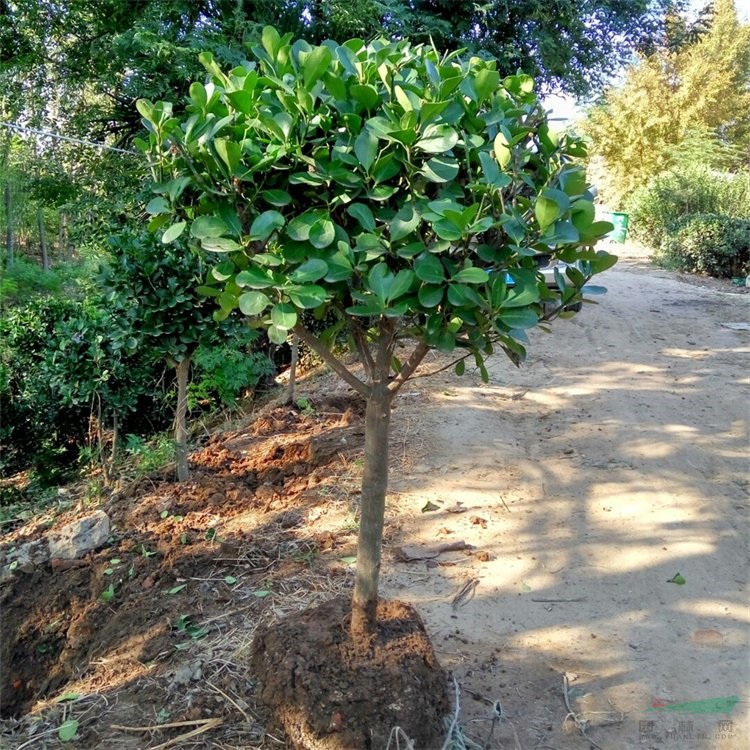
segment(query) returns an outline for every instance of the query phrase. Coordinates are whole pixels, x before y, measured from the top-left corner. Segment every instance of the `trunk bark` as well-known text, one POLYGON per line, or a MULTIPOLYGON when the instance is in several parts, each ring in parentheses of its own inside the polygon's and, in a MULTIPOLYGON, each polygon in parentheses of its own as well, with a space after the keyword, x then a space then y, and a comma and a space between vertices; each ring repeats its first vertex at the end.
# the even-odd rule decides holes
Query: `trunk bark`
POLYGON ((187 393, 188 379, 191 357, 188 356, 177 364, 176 369, 177 386, 178 390, 177 403, 175 414, 175 447, 177 474, 177 480, 181 482, 189 481, 190 476, 187 457, 187 393))
POLYGON ((291 357, 290 374, 287 392, 287 399, 288 403, 293 403, 295 398, 296 380, 296 374, 298 362, 299 344, 299 339, 297 335, 293 333, 291 343, 291 357))
POLYGON ((387 387, 387 383, 381 383, 374 386, 370 397, 367 402, 365 433, 364 466, 362 485, 355 585, 353 594, 351 632, 355 640, 367 639, 375 633, 385 505, 388 482, 389 452, 389 434, 392 396, 387 387))
POLYGON ((6 224, 6 243, 7 263, 8 267, 13 265, 15 256, 14 245, 13 216, 13 206, 11 186, 8 182, 5 187, 5 202, 6 224))
POLYGON ((389 453, 389 433, 392 401, 394 396, 389 387, 389 378, 395 342, 393 319, 381 318, 378 328, 376 356, 371 361, 372 373, 371 377, 372 383, 367 396, 365 435, 364 467, 362 484, 356 573, 352 605, 351 635, 355 642, 368 643, 376 632, 378 591, 386 495, 388 483, 389 453))
POLYGON ((42 260, 42 266, 44 271, 48 271, 50 267, 48 248, 45 232, 43 210, 41 206, 37 210, 37 223, 42 260))
POLYGON ((65 211, 61 211, 59 217, 58 248, 59 258, 68 259, 67 234, 67 215, 65 211))

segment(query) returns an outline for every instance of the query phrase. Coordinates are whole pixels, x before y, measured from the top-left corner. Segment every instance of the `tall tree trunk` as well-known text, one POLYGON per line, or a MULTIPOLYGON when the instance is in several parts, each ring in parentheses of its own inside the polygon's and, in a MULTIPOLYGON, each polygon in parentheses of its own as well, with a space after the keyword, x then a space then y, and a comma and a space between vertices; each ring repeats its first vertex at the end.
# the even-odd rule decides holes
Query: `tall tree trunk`
POLYGON ((60 211, 59 218, 58 248, 59 258, 68 259, 67 234, 67 213, 64 211, 60 211))
POLYGON ((364 465, 362 484, 355 584, 353 594, 351 632, 354 640, 367 639, 375 632, 383 529, 388 478, 389 452, 388 448, 391 408, 391 395, 386 384, 381 383, 374 387, 366 406, 364 465))
POLYGON ((389 378, 394 346, 394 322, 390 319, 382 317, 379 324, 378 349, 374 359, 368 356, 372 384, 367 401, 365 421, 365 437, 364 466, 361 493, 356 575, 352 603, 351 635, 355 642, 367 642, 376 631, 378 594, 382 541, 389 468, 389 437, 391 410, 394 394, 389 388, 389 378))
POLYGON ((13 209, 12 192, 10 184, 6 182, 5 189, 5 202, 6 224, 6 243, 7 263, 8 267, 12 266, 15 258, 13 222, 13 209))
POLYGON ((295 398, 296 380, 296 376, 298 363, 299 343, 299 337, 293 332, 291 339, 291 360, 289 381, 287 391, 287 399, 288 403, 293 403, 295 398))
POLYGON ((40 205, 37 209, 37 223, 42 260, 42 266, 44 271, 48 271, 50 267, 48 247, 45 233, 43 209, 40 205))
POLYGON ((187 456, 187 407, 188 395, 187 390, 191 356, 189 355, 176 365, 176 373, 178 393, 177 398, 177 405, 175 413, 175 448, 177 472, 177 479, 181 482, 188 481, 190 477, 187 456))

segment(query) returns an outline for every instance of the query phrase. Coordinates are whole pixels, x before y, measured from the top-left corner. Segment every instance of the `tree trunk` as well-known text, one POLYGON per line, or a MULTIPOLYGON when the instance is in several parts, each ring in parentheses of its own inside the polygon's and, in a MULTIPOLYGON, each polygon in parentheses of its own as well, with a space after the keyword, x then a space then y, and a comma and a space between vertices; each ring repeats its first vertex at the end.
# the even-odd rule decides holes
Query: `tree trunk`
POLYGON ((59 218, 58 248, 59 258, 68 259, 67 234, 67 213, 64 211, 60 211, 59 218))
POLYGON ((13 210, 12 193, 10 184, 6 182, 5 191, 6 234, 6 243, 7 263, 8 267, 12 266, 14 262, 14 243, 13 220, 13 210))
POLYGON ((355 640, 370 637, 375 631, 382 541, 389 466, 389 434, 392 396, 386 384, 380 383, 373 387, 372 394, 367 402, 365 432, 364 467, 362 483, 355 586, 353 594, 351 632, 355 640))
POLYGON ((297 335, 293 333, 291 339, 291 360, 289 381, 287 391, 287 399, 288 403, 293 403, 295 398, 296 376, 298 362, 299 344, 299 339, 297 335))
POLYGON ((40 205, 37 209, 37 223, 42 261, 42 266, 44 271, 48 271, 50 267, 48 248, 45 231, 44 222, 43 209, 40 205))
POLYGON ((176 373, 178 393, 177 398, 177 405, 175 413, 175 448, 177 472, 177 480, 181 482, 189 481, 190 476, 187 457, 187 405, 188 395, 187 390, 191 356, 187 356, 176 365, 176 373))
POLYGON ((368 642, 375 633, 377 616, 378 591, 389 462, 389 433, 392 402, 395 394, 389 389, 389 379, 394 346, 394 324, 391 319, 381 318, 377 337, 378 347, 375 358, 369 357, 372 383, 367 399, 365 433, 364 467, 361 493, 356 575, 352 604, 351 634, 354 641, 368 642))

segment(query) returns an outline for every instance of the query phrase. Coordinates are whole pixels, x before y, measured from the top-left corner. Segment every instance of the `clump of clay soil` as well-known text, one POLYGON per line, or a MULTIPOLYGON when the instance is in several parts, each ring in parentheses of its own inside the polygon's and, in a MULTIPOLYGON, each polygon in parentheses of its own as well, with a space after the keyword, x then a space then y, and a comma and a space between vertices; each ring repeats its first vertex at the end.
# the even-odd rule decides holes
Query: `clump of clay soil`
POLYGON ((252 658, 253 671, 260 683, 260 700, 285 732, 291 745, 298 750, 366 750, 386 747, 392 730, 399 726, 419 748, 439 748, 444 731, 444 718, 450 711, 446 675, 438 663, 422 620, 412 607, 399 601, 383 601, 378 606, 378 632, 369 646, 353 642, 349 634, 349 597, 338 597, 315 608, 296 613, 276 624, 263 626, 255 636, 252 658))

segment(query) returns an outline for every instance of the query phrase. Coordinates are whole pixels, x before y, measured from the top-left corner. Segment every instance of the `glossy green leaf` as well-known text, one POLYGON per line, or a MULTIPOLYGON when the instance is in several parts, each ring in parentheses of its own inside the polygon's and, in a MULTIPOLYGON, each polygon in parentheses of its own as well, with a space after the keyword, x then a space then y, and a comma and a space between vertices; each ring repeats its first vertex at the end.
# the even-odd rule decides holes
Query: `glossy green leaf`
POLYGON ((280 189, 271 189, 262 191, 261 190, 260 197, 271 205, 278 207, 283 207, 291 204, 292 200, 291 196, 287 191, 280 189))
POLYGON ((370 208, 364 204, 358 203, 353 203, 348 206, 346 210, 349 215, 356 219, 364 230, 368 232, 373 232, 376 228, 375 218, 370 208))
POLYGON ((390 226, 390 238, 393 243, 406 237, 414 231, 419 225, 420 221, 420 217, 411 204, 407 204, 400 209, 391 221, 390 226))
POLYGON ((322 77, 327 70, 332 60, 332 53, 326 46, 320 46, 314 48, 311 52, 306 55, 302 63, 304 87, 309 90, 322 77))
POLYGON ((350 87, 350 96, 367 110, 372 110, 380 102, 380 97, 376 88, 368 84, 363 85, 355 84, 350 87))
POLYGON ((241 249, 241 246, 235 241, 231 239, 222 237, 216 238, 208 238, 201 240, 201 244, 204 250, 211 252, 223 253, 230 252, 235 252, 241 249))
POLYGON ((254 219, 251 225, 249 235, 250 239, 254 241, 265 241, 277 230, 283 227, 286 221, 284 217, 280 212, 273 210, 269 210, 262 213, 254 219))
POLYGON ((375 160, 378 152, 378 139, 365 127, 355 140, 354 145, 355 154, 360 163, 368 173, 375 160))
POLYGON ((182 235, 186 227, 186 221, 181 221, 171 225, 162 236, 162 243, 168 244, 174 241, 182 235))
POLYGON ((310 227, 309 235, 308 239, 313 246, 319 249, 327 247, 335 240, 335 228, 333 222, 327 219, 321 219, 310 227))
POLYGON ((256 316, 260 314, 271 304, 271 300, 264 293, 257 291, 246 292, 239 296, 238 301, 240 311, 245 315, 250 316, 256 316))
POLYGON ((533 310, 529 308, 515 308, 506 310, 504 308, 499 315, 500 320, 511 329, 525 329, 532 328, 538 324, 539 320, 539 315, 533 310))
POLYGON ((418 301, 423 307, 430 308, 436 307, 438 305, 442 302, 444 294, 444 290, 443 286, 432 285, 428 284, 423 284, 418 291, 418 301))
POLYGON ((277 303, 271 310, 271 323, 279 328, 288 330, 294 327, 297 322, 297 311, 293 305, 286 303, 277 303))
POLYGON ((256 100, 254 96, 251 92, 244 90, 238 90, 240 91, 228 92, 227 96, 233 107, 244 114, 250 114, 255 108, 256 100))
POLYGON ((422 173, 430 182, 440 183, 449 182, 455 179, 459 172, 459 165, 456 159, 451 156, 436 156, 429 160, 422 168, 422 173))
POLYGON ((500 83, 500 75, 497 71, 484 69, 478 72, 474 82, 474 87, 480 102, 497 91, 500 83))
POLYGON ((388 301, 394 301, 401 297, 409 291, 415 279, 415 275, 413 271, 408 269, 401 269, 395 276, 388 292, 388 301))
POLYGON ((255 289, 259 289, 268 288, 274 285, 274 281, 266 272, 254 267, 250 267, 237 274, 235 278, 235 283, 240 287, 249 287, 255 289))
POLYGON ((229 232, 229 227, 220 216, 204 215, 199 217, 192 222, 190 229, 191 236, 200 240, 221 237, 229 232))
POLYGON ((297 283, 313 282, 325 277, 328 272, 328 265, 324 260, 313 258, 308 260, 295 269, 291 276, 291 280, 297 283))
POLYGON ((225 281, 233 276, 236 271, 236 266, 231 260, 227 260, 216 265, 211 271, 211 275, 218 281, 225 281))
POLYGON ((285 344, 289 335, 288 329, 279 327, 275 325, 270 325, 266 331, 269 339, 273 344, 281 345, 285 344))
POLYGON ((307 309, 314 309, 325 303, 328 298, 328 292, 322 286, 311 284, 297 286, 285 288, 285 292, 294 305, 300 308, 307 309))
POLYGON ((417 258, 414 265, 415 274, 420 280, 429 284, 441 284, 445 279, 445 270, 441 262, 436 256, 429 253, 425 253, 417 258))
POLYGON ((189 94, 191 99, 199 108, 204 109, 208 101, 206 90, 202 83, 198 82, 193 82, 189 88, 189 94))
POLYGON ((386 264, 381 262, 372 267, 367 277, 367 287, 374 293, 381 303, 387 302, 394 277, 388 268, 386 264))
POLYGON ((542 195, 536 198, 534 209, 535 216, 539 224, 540 229, 544 231, 560 216, 562 212, 557 202, 542 195))
POLYGON ((475 267, 470 267, 462 270, 455 274, 451 279, 451 282, 473 284, 479 284, 488 281, 489 276, 486 270, 475 267))
POLYGON ((146 207, 146 212, 152 215, 157 215, 169 213, 171 209, 169 204, 165 198, 158 196, 149 202, 146 207))
POLYGON ((234 141, 224 138, 216 138, 213 142, 214 147, 220 158, 229 169, 230 174, 234 174, 241 161, 241 153, 240 146, 234 141))
POLYGON ((512 152, 509 146, 507 139, 503 133, 498 133, 493 142, 493 149, 495 158, 501 168, 505 169, 511 164, 512 158, 512 152))
POLYGON ((296 217, 290 221, 286 228, 286 234, 292 239, 298 241, 307 241, 309 238, 311 227, 317 223, 323 216, 322 212, 318 211, 308 211, 296 217))
POLYGON ((425 127, 421 138, 416 142, 416 147, 428 153, 445 153, 449 151, 457 144, 459 137, 455 129, 446 124, 430 124, 425 127))

